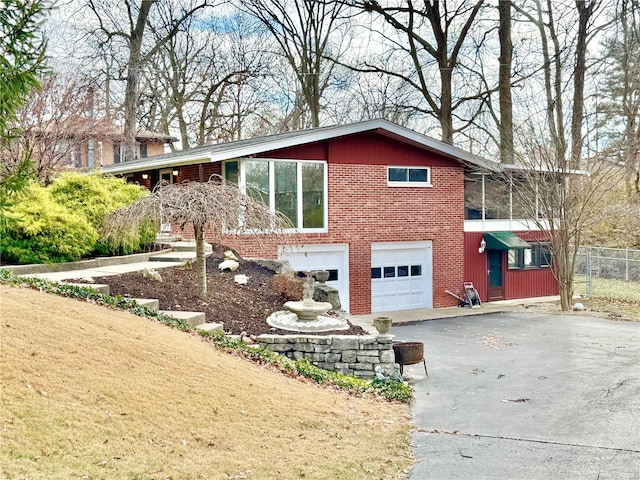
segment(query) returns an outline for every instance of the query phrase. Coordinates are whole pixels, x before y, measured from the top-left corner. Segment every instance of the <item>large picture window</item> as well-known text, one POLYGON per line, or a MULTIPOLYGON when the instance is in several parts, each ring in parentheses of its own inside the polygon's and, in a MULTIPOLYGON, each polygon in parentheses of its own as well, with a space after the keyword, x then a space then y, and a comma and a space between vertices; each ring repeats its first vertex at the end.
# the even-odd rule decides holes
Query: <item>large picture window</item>
POLYGON ((224 162, 224 178, 238 184, 241 191, 269 206, 272 211, 278 211, 287 217, 295 228, 307 230, 326 229, 326 190, 327 186, 326 167, 325 162, 255 159, 224 162))

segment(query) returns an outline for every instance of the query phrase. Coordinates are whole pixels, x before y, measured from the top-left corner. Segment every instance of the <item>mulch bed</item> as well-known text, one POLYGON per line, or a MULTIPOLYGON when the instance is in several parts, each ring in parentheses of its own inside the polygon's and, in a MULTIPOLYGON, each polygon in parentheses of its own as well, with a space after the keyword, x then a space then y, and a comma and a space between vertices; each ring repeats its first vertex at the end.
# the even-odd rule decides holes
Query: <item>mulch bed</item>
MULTIPOLYGON (((216 247, 213 253, 207 260, 208 295, 204 300, 197 294, 197 281, 196 272, 188 265, 176 267, 162 268, 156 271, 163 277, 161 282, 144 277, 141 271, 120 275, 94 278, 95 283, 108 284, 112 295, 121 295, 126 297, 158 299, 162 310, 190 311, 205 312, 207 322, 223 323, 225 333, 234 335, 287 334, 296 333, 273 328, 266 323, 266 318, 272 313, 282 309, 286 298, 275 289, 272 283, 274 272, 252 261, 239 259, 240 267, 234 272, 220 270, 218 266, 223 259, 223 254, 226 248, 216 247), (248 284, 240 285, 234 282, 235 274, 245 274, 248 278, 248 284)), ((366 333, 359 327, 351 325, 350 329, 332 332, 320 332, 311 334, 324 335, 334 334, 343 335, 362 335, 366 333)))

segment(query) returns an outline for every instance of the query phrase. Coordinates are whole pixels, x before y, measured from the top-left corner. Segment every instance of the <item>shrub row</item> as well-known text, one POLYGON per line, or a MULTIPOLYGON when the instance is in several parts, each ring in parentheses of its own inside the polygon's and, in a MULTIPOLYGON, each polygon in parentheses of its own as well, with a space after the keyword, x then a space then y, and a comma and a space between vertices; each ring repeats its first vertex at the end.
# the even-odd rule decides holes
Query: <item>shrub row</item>
MULTIPOLYGON (((413 388, 403 382, 392 380, 369 380, 348 376, 318 368, 305 359, 294 361, 279 354, 224 335, 216 335, 209 332, 198 331, 199 335, 211 342, 216 347, 227 352, 237 354, 256 362, 269 365, 288 375, 307 378, 319 384, 326 385, 358 395, 369 393, 394 401, 409 403, 413 400, 413 388)), ((72 298, 83 299, 108 307, 125 310, 136 315, 153 319, 183 331, 193 331, 189 325, 182 321, 166 315, 161 315, 143 306, 138 305, 135 301, 118 295, 114 296, 98 293, 88 287, 61 284, 31 277, 20 277, 6 270, 0 270, 0 283, 16 286, 27 286, 45 292, 72 298)))
POLYGON ((69 173, 61 176, 47 188, 33 181, 12 198, 11 206, 2 212, 2 220, 0 224, 0 252, 4 263, 20 264, 35 263, 53 263, 75 261, 87 256, 128 254, 140 251, 153 242, 156 231, 156 225, 149 224, 124 241, 107 243, 101 241, 98 233, 106 216, 114 210, 132 203, 149 193, 144 187, 128 184, 122 179, 94 174, 88 175, 69 173))

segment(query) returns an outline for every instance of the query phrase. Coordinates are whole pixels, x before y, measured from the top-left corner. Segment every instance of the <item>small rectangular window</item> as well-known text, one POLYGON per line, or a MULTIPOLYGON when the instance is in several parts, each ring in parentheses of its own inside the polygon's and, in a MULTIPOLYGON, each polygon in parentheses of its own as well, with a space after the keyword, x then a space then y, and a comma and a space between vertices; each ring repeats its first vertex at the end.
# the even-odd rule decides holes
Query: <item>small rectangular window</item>
POLYGON ((532 249, 528 248, 523 250, 523 267, 527 268, 528 267, 535 267, 535 263, 533 254, 532 249))
POLYGON ((330 269, 328 270, 329 274, 329 277, 327 281, 335 281, 339 280, 338 271, 337 269, 330 269))
POLYGON ((405 277, 409 276, 409 266, 398 266, 397 269, 397 276, 400 277, 405 277))
POLYGON ((539 252, 539 267, 549 267, 551 263, 551 252, 549 246, 546 244, 541 244, 538 246, 539 252))
POLYGON ((419 182, 428 183, 428 170, 424 168, 410 168, 409 171, 409 182, 419 182))
POLYGON ((520 256, 521 251, 517 250, 508 250, 508 268, 511 269, 516 269, 521 268, 521 254, 520 256))
POLYGON ((116 164, 121 162, 121 145, 119 142, 115 142, 114 141, 112 149, 113 147, 114 164, 116 164))
POLYGON ((412 265, 411 268, 411 276, 421 276, 422 274, 422 265, 412 265))
POLYGON ((371 268, 371 278, 374 279, 378 279, 382 278, 382 269, 379 267, 373 267, 375 268, 371 268))
POLYGON ((395 273, 395 267, 384 267, 384 278, 392 278, 396 276, 395 273))
POLYGON ((224 163, 224 174, 225 180, 237 185, 238 183, 239 168, 238 161, 230 161, 224 163))
POLYGON ((388 172, 388 178, 389 182, 408 182, 407 168, 399 168, 389 167, 388 172))
POLYGON ((416 186, 427 187, 431 186, 430 181, 430 167, 388 167, 388 186, 416 186))

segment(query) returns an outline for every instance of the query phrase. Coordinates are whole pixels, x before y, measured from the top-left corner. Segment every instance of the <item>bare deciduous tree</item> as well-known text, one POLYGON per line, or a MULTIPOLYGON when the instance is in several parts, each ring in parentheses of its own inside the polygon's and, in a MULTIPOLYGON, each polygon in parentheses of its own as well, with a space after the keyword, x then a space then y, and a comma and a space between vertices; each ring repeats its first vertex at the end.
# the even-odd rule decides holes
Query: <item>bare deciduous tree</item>
POLYGON ((278 44, 283 55, 293 70, 299 86, 299 90, 296 95, 296 108, 295 114, 300 121, 293 128, 305 127, 304 114, 305 109, 309 110, 310 126, 317 128, 320 124, 320 113, 322 109, 322 97, 332 82, 335 64, 327 59, 328 55, 338 58, 343 51, 348 31, 343 31, 338 35, 334 35, 340 27, 342 13, 344 6, 342 2, 334 1, 301 0, 297 1, 283 0, 240 0, 240 5, 263 23, 278 44))
POLYGON ((211 0, 191 0, 179 4, 166 0, 127 0, 122 1, 124 8, 114 9, 112 3, 106 0, 87 0, 88 7, 98 21, 97 33, 103 43, 107 44, 115 42, 122 43, 127 53, 126 73, 126 83, 124 103, 124 129, 125 139, 124 160, 133 160, 135 150, 136 115, 139 98, 139 89, 141 73, 154 55, 184 27, 185 22, 199 11, 213 4, 211 0), (149 31, 155 34, 151 42, 149 31))
POLYGON ((561 307, 565 311, 570 310, 572 306, 574 287, 574 267, 578 251, 583 242, 583 235, 600 220, 601 204, 608 191, 616 186, 622 178, 622 169, 601 158, 593 158, 587 171, 571 170, 568 162, 563 158, 556 158, 559 152, 553 145, 545 144, 537 139, 544 138, 540 130, 530 125, 529 134, 521 144, 522 154, 516 159, 521 168, 510 172, 505 181, 513 184, 514 200, 532 224, 543 233, 550 246, 553 256, 552 269, 560 290, 561 307))
POLYGON ((196 244, 196 263, 199 294, 204 298, 207 293, 205 242, 205 235, 209 239, 223 244, 236 236, 252 235, 256 240, 262 243, 292 244, 296 238, 291 222, 283 215, 270 211, 268 207, 250 196, 241 194, 237 186, 223 180, 217 176, 213 176, 208 182, 195 182, 167 185, 159 185, 152 194, 127 207, 110 214, 106 219, 102 234, 105 239, 126 237, 146 222, 151 221, 166 223, 182 227, 189 224, 193 227, 196 244))
POLYGON ((499 69, 499 83, 498 87, 500 110, 500 122, 499 126, 500 134, 500 158, 502 163, 508 164, 512 164, 514 159, 513 121, 512 108, 512 87, 511 89, 513 47, 512 43, 511 24, 512 23, 511 16, 512 0, 500 0, 498 5, 499 15, 499 38, 500 46, 499 69))
MULTIPOLYGON (((440 125, 442 142, 452 144, 456 128, 453 124, 457 109, 462 110, 461 106, 467 107, 469 103, 475 103, 475 107, 469 115, 461 115, 459 119, 463 124, 460 128, 465 128, 481 110, 483 104, 490 92, 485 90, 481 78, 475 77, 475 81, 468 79, 463 82, 454 83, 456 73, 460 74, 460 63, 463 47, 468 40, 475 21, 485 0, 477 0, 473 2, 456 2, 435 0, 416 4, 411 0, 404 2, 380 2, 376 0, 356 0, 349 3, 362 10, 378 16, 391 30, 391 34, 384 28, 377 29, 384 47, 388 49, 385 57, 377 65, 368 60, 362 65, 354 67, 359 72, 379 72, 400 78, 415 89, 427 106, 414 105, 415 109, 436 119, 440 125), (408 68, 402 70, 390 70, 387 66, 388 60, 399 55, 405 56, 408 68), (469 90, 462 87, 476 83, 469 90), (437 87, 434 86, 434 78, 438 79, 437 87)), ((380 24, 372 21, 372 25, 380 24)), ((469 68, 468 73, 474 73, 469 68)))
POLYGON ((623 163, 625 170, 625 187, 627 202, 640 204, 640 0, 619 0, 619 10, 616 16, 616 29, 605 42, 605 54, 608 60, 606 71, 607 77, 604 87, 599 93, 604 99, 598 106, 598 112, 601 117, 598 127, 607 135, 612 157, 623 163))
POLYGON ((52 74, 43 80, 41 88, 32 92, 26 103, 17 113, 15 127, 22 133, 9 144, 14 158, 18 158, 28 150, 31 150, 31 158, 36 176, 43 184, 49 184, 54 174, 66 168, 94 167, 92 156, 99 141, 111 141, 118 133, 110 122, 102 117, 94 117, 94 109, 101 110, 95 87, 84 79, 58 74, 52 74))

